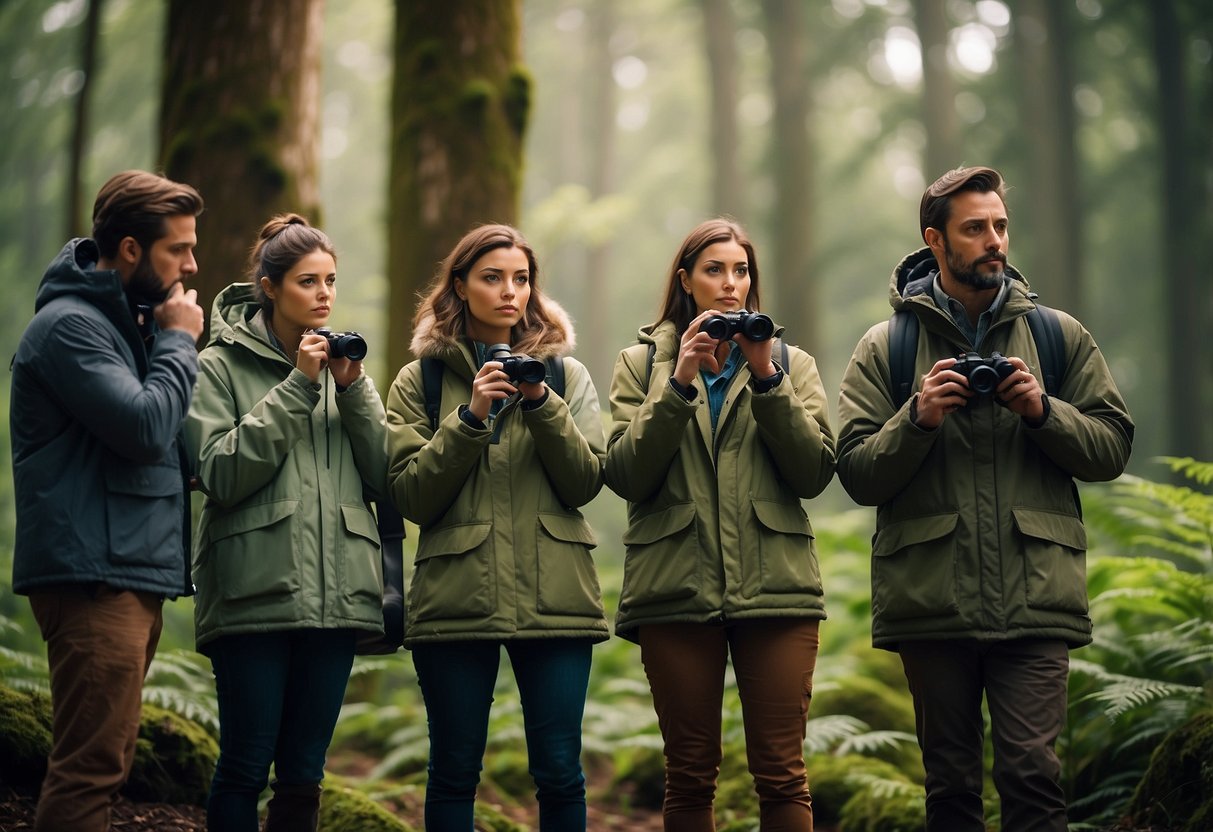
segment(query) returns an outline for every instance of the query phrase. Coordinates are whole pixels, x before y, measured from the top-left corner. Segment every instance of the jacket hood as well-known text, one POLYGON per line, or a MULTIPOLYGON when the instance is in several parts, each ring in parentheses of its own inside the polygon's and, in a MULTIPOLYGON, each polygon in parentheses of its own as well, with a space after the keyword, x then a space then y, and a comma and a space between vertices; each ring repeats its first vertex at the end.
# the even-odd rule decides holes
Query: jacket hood
MULTIPOLYGON (((925 246, 902 258, 893 271, 890 282, 889 296, 891 306, 896 310, 900 309, 906 299, 929 292, 935 276, 939 270, 937 261, 930 248, 925 246)), ((1008 263, 1005 270, 1007 275, 1017 281, 1024 293, 1031 296, 1026 278, 1013 266, 1008 263)))
POLYGON ((232 283, 221 291, 212 304, 210 327, 210 343, 214 343, 226 332, 229 340, 234 337, 236 328, 252 320, 260 310, 260 305, 256 299, 254 283, 232 283))
MULTIPOLYGON (((448 356, 454 353, 459 353, 462 339, 449 337, 435 329, 436 319, 431 305, 427 302, 421 311, 411 339, 410 348, 414 356, 419 358, 448 356)), ((573 351, 576 341, 572 320, 566 311, 550 297, 544 296, 543 305, 553 326, 544 341, 538 347, 528 349, 532 357, 541 360, 555 356, 567 355, 573 351)))
POLYGON ((112 304, 119 303, 125 306, 123 285, 119 273, 115 270, 99 270, 95 268, 100 256, 96 242, 88 238, 74 238, 67 243, 47 268, 36 293, 35 310, 39 310, 56 298, 67 295, 78 296, 103 309, 112 304))

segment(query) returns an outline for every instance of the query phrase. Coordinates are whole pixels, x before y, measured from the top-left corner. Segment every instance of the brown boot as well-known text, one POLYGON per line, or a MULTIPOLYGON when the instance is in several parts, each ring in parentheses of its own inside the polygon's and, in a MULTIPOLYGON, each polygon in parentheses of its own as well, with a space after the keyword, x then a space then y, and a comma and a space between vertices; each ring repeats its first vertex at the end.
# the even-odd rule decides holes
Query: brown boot
POLYGON ((320 783, 308 784, 286 784, 276 781, 271 784, 273 794, 268 804, 268 812, 263 832, 317 832, 319 815, 321 788, 320 783))

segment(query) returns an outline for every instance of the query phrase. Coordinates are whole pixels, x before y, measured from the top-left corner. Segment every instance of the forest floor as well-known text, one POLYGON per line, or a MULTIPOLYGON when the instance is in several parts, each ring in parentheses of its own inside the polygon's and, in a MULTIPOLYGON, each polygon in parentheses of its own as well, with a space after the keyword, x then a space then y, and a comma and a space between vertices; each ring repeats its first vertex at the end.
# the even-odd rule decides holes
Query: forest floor
MULTIPOLYGON (((194 806, 147 803, 136 803, 120 798, 114 806, 111 826, 112 832, 206 832, 206 815, 202 808, 194 806)), ((591 805, 588 810, 588 832, 660 832, 662 825, 660 813, 640 810, 624 814, 612 814, 606 807, 591 805)), ((30 795, 19 793, 5 786, 0 786, 0 832, 27 832, 33 828, 36 800, 30 795)), ((498 806, 497 808, 516 822, 528 828, 537 828, 537 818, 534 811, 519 807, 498 806)), ((421 806, 397 814, 420 829, 421 806)))

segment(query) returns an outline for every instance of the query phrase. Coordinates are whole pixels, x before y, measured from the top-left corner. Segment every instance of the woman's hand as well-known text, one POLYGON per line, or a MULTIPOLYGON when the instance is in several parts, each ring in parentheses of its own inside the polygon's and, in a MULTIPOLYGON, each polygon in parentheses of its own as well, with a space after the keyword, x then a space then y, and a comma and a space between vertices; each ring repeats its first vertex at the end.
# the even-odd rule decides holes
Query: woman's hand
MULTIPOLYGON (((472 385, 472 395, 468 410, 482 422, 487 420, 493 401, 507 398, 517 391, 502 368, 502 363, 498 361, 486 361, 474 379, 472 385)), ((537 384, 542 388, 542 383, 537 384)))
POLYGON ((691 321, 682 336, 673 374, 674 380, 684 387, 688 387, 702 368, 706 368, 715 374, 721 370, 716 355, 717 341, 709 335, 699 330, 701 323, 716 312, 707 309, 691 321))
POLYGON ((306 375, 312 382, 318 383, 320 374, 329 363, 329 348, 327 339, 314 331, 310 330, 303 333, 301 338, 296 359, 296 368, 306 375))
POLYGON ((763 341, 751 341, 742 334, 738 333, 733 336, 732 340, 737 343, 750 368, 751 374, 755 379, 768 379, 776 374, 777 370, 771 359, 773 344, 773 337, 763 341))
POLYGON ((347 388, 351 385, 362 375, 363 367, 361 360, 354 361, 348 358, 330 358, 328 366, 334 382, 342 388, 347 388))

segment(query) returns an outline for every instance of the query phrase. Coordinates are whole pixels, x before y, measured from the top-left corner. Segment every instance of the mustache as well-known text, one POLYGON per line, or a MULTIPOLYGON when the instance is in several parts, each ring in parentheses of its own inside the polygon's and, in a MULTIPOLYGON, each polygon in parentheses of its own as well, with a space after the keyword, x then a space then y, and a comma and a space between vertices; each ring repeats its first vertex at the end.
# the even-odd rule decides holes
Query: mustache
POLYGON ((1007 261, 1007 259, 1005 255, 1001 253, 986 256, 974 262, 976 264, 980 264, 990 262, 998 262, 1005 266, 1007 261))

